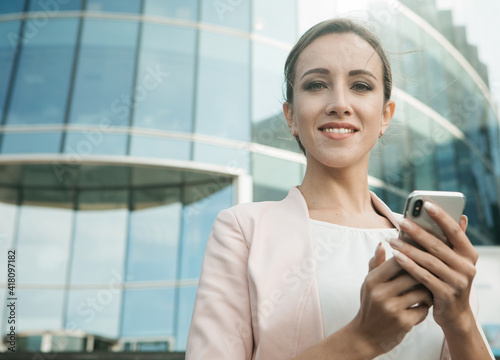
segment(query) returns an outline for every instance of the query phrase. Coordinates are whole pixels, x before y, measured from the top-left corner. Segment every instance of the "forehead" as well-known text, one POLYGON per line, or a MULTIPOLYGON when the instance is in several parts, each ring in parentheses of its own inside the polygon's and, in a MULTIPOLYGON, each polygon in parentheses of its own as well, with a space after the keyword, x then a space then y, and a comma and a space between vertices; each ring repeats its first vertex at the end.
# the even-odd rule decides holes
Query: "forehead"
POLYGON ((382 79, 382 63, 378 54, 370 44, 356 34, 350 33, 344 33, 338 34, 334 33, 324 35, 316 39, 304 49, 298 58, 296 69, 296 77, 300 78, 301 74, 312 68, 325 68, 335 71, 349 71, 355 69, 363 69, 371 71, 378 79, 382 79))

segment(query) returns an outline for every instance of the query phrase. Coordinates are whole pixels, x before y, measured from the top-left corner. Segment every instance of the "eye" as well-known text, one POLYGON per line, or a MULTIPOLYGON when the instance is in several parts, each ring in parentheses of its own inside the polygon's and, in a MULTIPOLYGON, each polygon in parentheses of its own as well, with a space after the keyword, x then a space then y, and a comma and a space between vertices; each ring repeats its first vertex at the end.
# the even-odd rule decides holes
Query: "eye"
POLYGON ((369 85, 363 82, 356 82, 352 87, 353 90, 361 92, 371 91, 372 89, 373 88, 369 85))
POLYGON ((306 85, 306 90, 310 90, 315 91, 320 90, 326 87, 323 83, 319 82, 312 82, 306 85))

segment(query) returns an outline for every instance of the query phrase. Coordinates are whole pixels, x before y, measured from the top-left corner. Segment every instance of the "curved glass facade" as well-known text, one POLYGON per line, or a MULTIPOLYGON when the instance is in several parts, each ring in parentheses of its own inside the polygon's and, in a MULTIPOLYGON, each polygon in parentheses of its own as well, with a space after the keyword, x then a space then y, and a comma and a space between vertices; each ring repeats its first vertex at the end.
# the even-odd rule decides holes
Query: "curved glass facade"
MULTIPOLYGON (((220 210, 242 201, 281 199, 302 177, 306 163, 282 116, 282 69, 288 52, 300 33, 313 22, 343 14, 370 19, 392 55, 397 111, 390 129, 373 151, 370 167, 370 185, 394 210, 401 211, 406 194, 415 189, 463 191, 467 197, 468 235, 475 244, 497 244, 500 237, 499 185, 500 163, 498 116, 489 96, 486 69, 459 29, 453 26, 449 12, 437 11, 433 1, 314 1, 314 10, 300 11, 313 5, 309 1, 263 0, 27 0, 0 2, 0 254, 5 257, 9 248, 17 251, 18 334, 25 337, 17 344, 24 350, 68 350, 74 345, 53 342, 61 336, 77 340, 82 349, 82 333, 106 339, 106 348, 123 351, 154 350, 184 351, 206 241, 215 217, 220 210)), ((0 268, 0 297, 7 299, 7 269, 0 268)), ((7 335, 6 306, 0 313, 2 336, 7 335)))

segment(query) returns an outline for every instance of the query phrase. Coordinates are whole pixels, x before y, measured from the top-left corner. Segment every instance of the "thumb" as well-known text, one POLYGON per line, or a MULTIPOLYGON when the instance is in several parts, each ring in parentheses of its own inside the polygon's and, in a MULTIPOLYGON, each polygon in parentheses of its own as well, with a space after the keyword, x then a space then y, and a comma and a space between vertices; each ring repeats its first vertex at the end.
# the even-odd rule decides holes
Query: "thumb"
POLYGON ((385 254, 385 250, 382 245, 382 243, 379 243, 376 248, 374 256, 370 259, 369 264, 369 271, 371 271, 380 265, 384 262, 386 258, 385 254))

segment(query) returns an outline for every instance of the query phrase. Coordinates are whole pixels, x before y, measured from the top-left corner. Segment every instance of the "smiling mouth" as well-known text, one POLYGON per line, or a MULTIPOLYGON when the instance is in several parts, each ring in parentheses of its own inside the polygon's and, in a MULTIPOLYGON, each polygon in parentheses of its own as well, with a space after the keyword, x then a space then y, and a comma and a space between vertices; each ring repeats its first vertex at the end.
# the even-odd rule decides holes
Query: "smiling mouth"
POLYGON ((323 132, 339 134, 344 134, 353 133, 357 131, 356 129, 346 128, 320 128, 319 130, 323 132))

